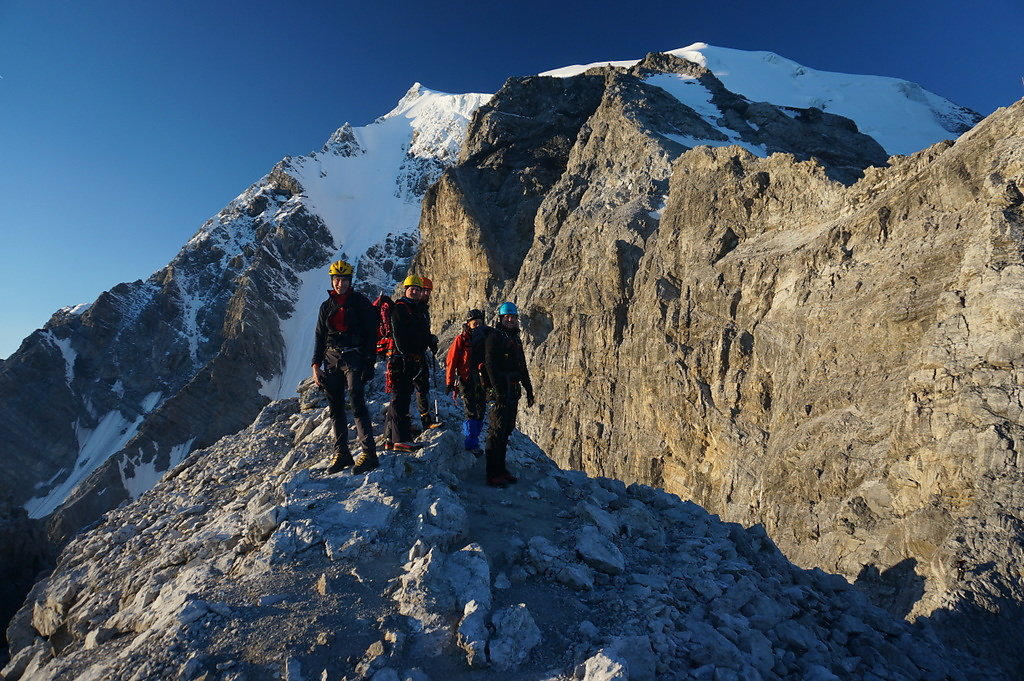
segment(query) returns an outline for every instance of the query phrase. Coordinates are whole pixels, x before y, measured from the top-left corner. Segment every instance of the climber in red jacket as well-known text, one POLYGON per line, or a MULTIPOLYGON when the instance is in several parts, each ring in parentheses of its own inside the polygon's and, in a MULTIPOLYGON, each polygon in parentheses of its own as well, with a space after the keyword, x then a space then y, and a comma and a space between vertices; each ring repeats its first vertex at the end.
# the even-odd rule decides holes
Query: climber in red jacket
POLYGON ((483 312, 477 309, 471 309, 468 314, 462 330, 456 337, 448 351, 446 363, 446 391, 455 395, 461 394, 464 403, 465 417, 463 424, 464 448, 478 457, 482 454, 479 442, 479 436, 482 428, 486 405, 486 391, 484 375, 484 346, 487 336, 493 329, 485 324, 483 312))

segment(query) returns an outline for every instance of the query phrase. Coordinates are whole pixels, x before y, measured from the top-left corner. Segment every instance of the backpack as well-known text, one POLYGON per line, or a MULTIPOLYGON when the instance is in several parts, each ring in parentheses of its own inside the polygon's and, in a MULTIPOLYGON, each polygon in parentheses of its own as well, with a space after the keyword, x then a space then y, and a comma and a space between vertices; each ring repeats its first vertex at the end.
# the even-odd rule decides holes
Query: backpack
POLYGON ((372 305, 377 313, 378 319, 378 324, 376 348, 376 352, 379 356, 386 357, 392 354, 395 348, 392 334, 391 319, 391 312, 395 302, 388 295, 381 293, 372 305))
POLYGON ((478 334, 476 343, 471 343, 470 350, 470 368, 478 373, 481 385, 486 391, 490 386, 490 381, 485 362, 485 347, 487 339, 494 331, 494 327, 483 325, 481 333, 478 334))
POLYGON ((395 353, 396 348, 394 340, 391 318, 394 307, 399 304, 406 305, 410 303, 392 300, 388 295, 381 293, 372 304, 378 314, 378 323, 376 351, 379 356, 388 357, 395 353))

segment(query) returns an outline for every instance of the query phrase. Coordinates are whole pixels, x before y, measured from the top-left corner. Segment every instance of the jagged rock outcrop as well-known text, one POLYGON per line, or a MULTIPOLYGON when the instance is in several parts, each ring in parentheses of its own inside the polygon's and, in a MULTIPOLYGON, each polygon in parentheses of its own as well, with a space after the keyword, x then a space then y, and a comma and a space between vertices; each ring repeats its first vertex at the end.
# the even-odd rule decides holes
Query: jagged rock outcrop
POLYGON ((600 221, 587 221, 587 233, 577 235, 569 263, 547 262, 546 271, 577 283, 580 262, 599 255, 594 250, 620 242, 628 261, 633 243, 655 227, 667 193, 673 160, 691 146, 716 143, 767 144, 771 151, 786 151, 808 159, 825 147, 832 150, 822 159, 833 173, 846 179, 872 165, 885 165, 887 155, 871 138, 859 134, 850 120, 813 110, 785 111, 770 104, 748 102, 729 92, 706 69, 669 55, 652 56, 630 69, 601 67, 571 78, 536 77, 512 79, 474 116, 457 166, 445 173, 424 198, 420 251, 415 266, 427 272, 444 271, 446 297, 431 304, 442 311, 438 318, 454 318, 467 301, 495 300, 510 289, 531 249, 556 239, 562 222, 572 215, 600 212, 600 221), (651 81, 656 66, 667 70, 660 75, 705 88, 723 123, 717 127, 708 123, 708 111, 698 112, 651 81))
POLYGON ((354 283, 355 288, 365 294, 372 302, 381 292, 391 294, 396 283, 404 278, 418 246, 418 234, 390 234, 385 240, 368 249, 358 262, 359 277, 354 283))
POLYGON ((950 643, 980 648, 1020 674, 1023 665, 1010 641, 1024 598, 1015 575, 1022 541, 1019 452, 1021 445, 1022 222, 1023 104, 999 111, 953 144, 940 144, 881 169, 877 158, 827 157, 819 149, 857 149, 851 125, 805 113, 807 147, 760 158, 738 147, 685 149, 673 140, 684 134, 647 122, 643 115, 661 97, 648 93, 649 75, 636 68, 626 73, 613 69, 560 82, 511 81, 475 119, 459 166, 448 172, 425 198, 421 250, 414 267, 440 274, 439 289, 455 293, 434 303, 435 319, 458 320, 464 306, 515 300, 523 311, 539 408, 523 415, 525 430, 561 464, 590 472, 663 486, 737 522, 762 523, 791 559, 854 578, 895 614, 936 618, 973 613, 974 636, 947 626, 950 643), (589 93, 584 102, 562 113, 560 100, 518 108, 553 87, 589 93), (529 137, 504 133, 511 124, 531 130, 529 137), (857 167, 865 176, 851 185, 857 167))
MULTIPOLYGON (((528 438, 514 434, 509 459, 521 477, 517 487, 499 490, 483 485, 483 461, 462 450, 455 409, 444 409, 448 430, 430 431, 426 448, 413 455, 386 453, 380 468, 365 475, 325 474, 333 439, 322 398, 305 391, 301 399, 273 402, 248 429, 189 456, 152 490, 130 504, 110 512, 96 528, 79 536, 66 548, 53 575, 38 584, 8 631, 14 658, 2 672, 6 681, 70 678, 288 679, 474 679, 486 674, 513 679, 608 681, 612 679, 934 679, 999 681, 1004 676, 985 662, 945 649, 934 639, 928 624, 911 625, 872 605, 842 578, 790 564, 759 526, 744 530, 660 490, 558 469, 528 438)), ((376 392, 371 409, 380 408, 383 396, 376 392)))

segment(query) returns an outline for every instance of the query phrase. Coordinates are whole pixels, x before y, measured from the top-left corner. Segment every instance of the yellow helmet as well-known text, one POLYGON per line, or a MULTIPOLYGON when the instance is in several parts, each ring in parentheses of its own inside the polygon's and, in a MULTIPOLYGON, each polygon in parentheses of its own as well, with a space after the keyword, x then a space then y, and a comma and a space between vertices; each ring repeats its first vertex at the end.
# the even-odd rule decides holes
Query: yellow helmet
POLYGON ((330 276, 352 277, 353 269, 349 263, 343 260, 339 260, 331 263, 329 270, 330 276))
POLYGON ((423 281, 420 276, 414 275, 410 275, 406 277, 403 283, 403 287, 415 286, 422 288, 423 286, 423 281))

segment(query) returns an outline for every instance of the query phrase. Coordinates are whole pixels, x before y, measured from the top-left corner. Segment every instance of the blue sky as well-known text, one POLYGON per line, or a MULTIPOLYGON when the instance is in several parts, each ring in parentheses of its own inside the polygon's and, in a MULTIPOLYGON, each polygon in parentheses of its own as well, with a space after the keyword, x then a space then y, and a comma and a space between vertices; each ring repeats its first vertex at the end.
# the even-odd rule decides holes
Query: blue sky
POLYGON ((507 77, 606 59, 633 59, 700 41, 737 49, 770 50, 815 69, 901 77, 984 114, 1024 96, 1023 1, 976 2, 898 0, 686 3, 678 2, 615 3, 532 1, 437 4, 395 0, 389 3, 218 1, 140 2, 136 0, 0 0, 0 184, 5 199, 0 218, 0 357, 6 358, 59 307, 87 302, 119 282, 145 278, 168 262, 201 224, 284 157, 314 150, 343 122, 363 126, 390 109, 414 81, 444 92, 494 92, 507 77))

